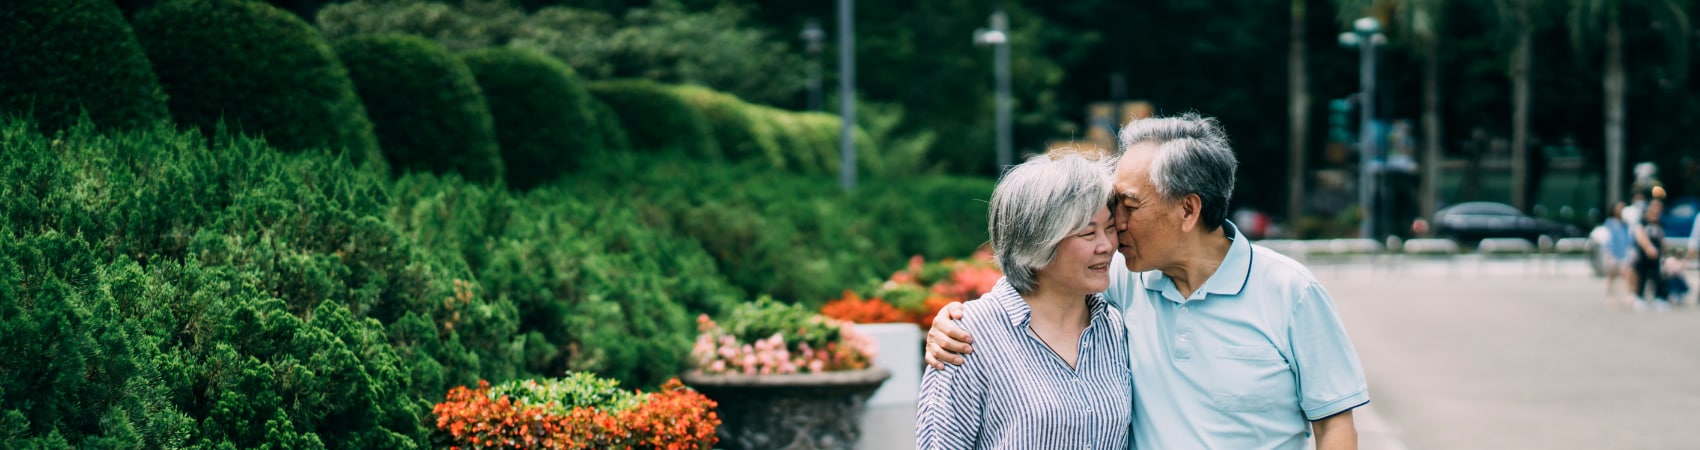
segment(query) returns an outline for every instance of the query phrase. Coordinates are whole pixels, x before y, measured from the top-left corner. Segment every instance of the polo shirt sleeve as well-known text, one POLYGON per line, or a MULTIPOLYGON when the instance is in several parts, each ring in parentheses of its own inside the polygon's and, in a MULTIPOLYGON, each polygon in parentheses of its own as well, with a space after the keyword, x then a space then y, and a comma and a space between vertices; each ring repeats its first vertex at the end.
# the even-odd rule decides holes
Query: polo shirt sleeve
POLYGON ((975 449, 983 425, 982 412, 986 402, 985 381, 979 377, 977 359, 969 354, 963 366, 946 364, 944 369, 926 368, 921 385, 917 412, 916 435, 917 448, 934 449, 975 449))
POLYGON ((1297 377, 1300 405, 1308 420, 1319 420, 1362 405, 1369 401, 1366 381, 1360 362, 1328 293, 1314 280, 1304 288, 1294 306, 1289 334, 1293 367, 1297 377))

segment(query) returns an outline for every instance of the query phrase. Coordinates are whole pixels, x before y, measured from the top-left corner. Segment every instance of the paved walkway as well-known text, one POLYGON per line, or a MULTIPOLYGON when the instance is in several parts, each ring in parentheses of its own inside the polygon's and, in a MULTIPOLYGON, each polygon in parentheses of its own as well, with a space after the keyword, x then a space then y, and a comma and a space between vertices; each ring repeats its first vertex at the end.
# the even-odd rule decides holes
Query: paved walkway
POLYGON ((1377 414, 1388 424, 1389 442, 1413 450, 1475 448, 1510 449, 1700 449, 1700 309, 1690 305, 1663 312, 1641 312, 1605 302, 1605 280, 1593 278, 1581 260, 1563 260, 1537 265, 1515 260, 1476 262, 1468 259, 1452 263, 1430 262, 1411 264, 1399 270, 1364 266, 1321 267, 1316 273, 1334 296, 1365 366, 1377 414))
MULTIPOLYGON (((1498 449, 1700 449, 1700 307, 1686 306, 1663 312, 1637 312, 1625 306, 1605 304, 1603 279, 1593 278, 1582 260, 1479 259, 1467 256, 1450 259, 1398 261, 1379 259, 1312 266, 1319 278, 1335 297, 1371 382, 1372 405, 1355 412, 1363 450, 1498 449)), ((913 449, 913 409, 888 407, 875 410, 864 422, 864 437, 857 449, 913 449)))

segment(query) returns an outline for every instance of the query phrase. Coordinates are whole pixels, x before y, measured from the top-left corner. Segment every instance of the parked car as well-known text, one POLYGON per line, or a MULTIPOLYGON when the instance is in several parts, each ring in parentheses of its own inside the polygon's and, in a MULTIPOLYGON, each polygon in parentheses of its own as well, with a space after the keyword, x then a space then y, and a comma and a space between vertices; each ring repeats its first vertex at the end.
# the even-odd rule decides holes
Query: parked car
POLYGON ((1581 232, 1578 227, 1547 219, 1534 218, 1507 204, 1491 202, 1466 202, 1444 208, 1436 212, 1432 226, 1436 235, 1454 240, 1465 245, 1473 245, 1486 238, 1520 238, 1535 242, 1543 235, 1555 239, 1579 236, 1581 232))

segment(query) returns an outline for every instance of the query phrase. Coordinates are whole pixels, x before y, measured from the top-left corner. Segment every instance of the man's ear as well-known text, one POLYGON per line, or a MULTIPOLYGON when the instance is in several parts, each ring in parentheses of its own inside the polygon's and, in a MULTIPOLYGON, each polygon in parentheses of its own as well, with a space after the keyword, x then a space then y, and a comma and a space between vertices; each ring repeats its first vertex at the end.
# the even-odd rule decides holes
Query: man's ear
POLYGON ((1179 207, 1182 222, 1181 224, 1182 230, 1190 233, 1201 223, 1202 202, 1201 197, 1196 194, 1188 194, 1179 201, 1179 207))

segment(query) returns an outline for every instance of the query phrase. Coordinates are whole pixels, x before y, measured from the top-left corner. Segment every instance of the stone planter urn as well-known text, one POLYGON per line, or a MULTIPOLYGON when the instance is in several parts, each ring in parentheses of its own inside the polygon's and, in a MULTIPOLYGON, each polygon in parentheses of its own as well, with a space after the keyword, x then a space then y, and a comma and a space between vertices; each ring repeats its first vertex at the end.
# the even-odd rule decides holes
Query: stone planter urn
POLYGON ((717 431, 720 443, 717 447, 732 450, 778 449, 793 450, 834 449, 852 449, 859 437, 859 420, 867 400, 892 374, 879 366, 862 370, 837 372, 768 375, 684 373, 681 377, 686 384, 718 403, 716 410, 723 424, 717 431))

